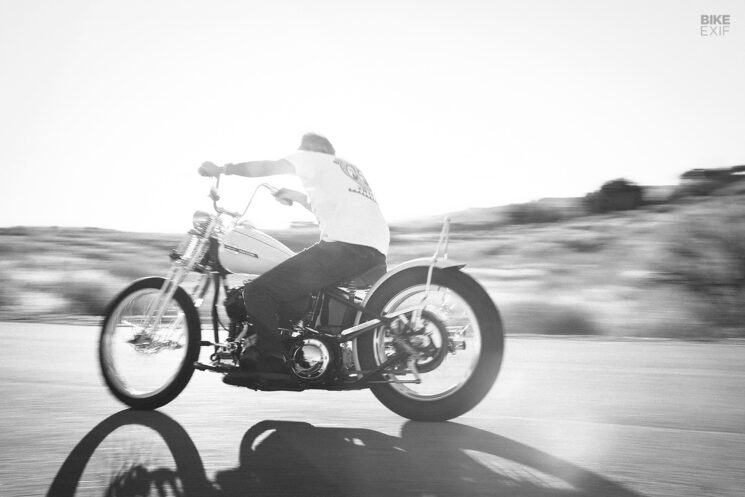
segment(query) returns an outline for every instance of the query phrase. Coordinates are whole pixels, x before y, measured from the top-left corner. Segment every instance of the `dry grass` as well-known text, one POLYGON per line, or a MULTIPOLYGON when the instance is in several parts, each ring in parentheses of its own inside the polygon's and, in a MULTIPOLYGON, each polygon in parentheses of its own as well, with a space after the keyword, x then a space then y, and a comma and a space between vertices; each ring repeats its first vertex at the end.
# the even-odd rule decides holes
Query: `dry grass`
POLYGON ((0 276, 6 284, 0 296, 0 317, 7 319, 23 318, 32 319, 53 315, 100 315, 109 300, 131 280, 151 274, 162 274, 167 270, 169 262, 166 248, 175 245, 178 236, 123 233, 109 230, 62 228, 12 228, 0 230, 0 252, 3 256, 0 266, 0 276))
MULTIPOLYGON (((470 211, 474 217, 455 216, 450 247, 450 258, 468 263, 467 270, 486 287, 502 312, 507 332, 566 335, 643 336, 677 338, 745 337, 745 306, 740 304, 745 296, 745 196, 738 192, 674 204, 656 205, 639 211, 584 217, 573 215, 552 223, 506 225, 504 209, 470 211)), ((180 235, 136 234, 94 229, 14 228, 0 230, 0 275, 5 283, 0 290, 0 319, 37 319, 52 315, 100 315, 107 302, 130 281, 145 275, 164 275, 169 265, 168 252, 178 243, 180 235)), ((393 266, 408 259, 432 255, 439 236, 439 224, 431 221, 394 226, 389 264, 393 266)), ((307 228, 275 234, 295 251, 313 242, 318 234, 307 228)))

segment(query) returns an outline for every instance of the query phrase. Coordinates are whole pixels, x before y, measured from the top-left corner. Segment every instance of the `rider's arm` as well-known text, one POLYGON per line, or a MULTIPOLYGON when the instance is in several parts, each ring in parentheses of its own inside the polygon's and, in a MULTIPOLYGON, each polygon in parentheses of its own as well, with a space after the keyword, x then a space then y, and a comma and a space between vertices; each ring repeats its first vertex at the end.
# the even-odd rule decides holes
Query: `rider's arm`
POLYGON ((283 188, 279 190, 273 195, 281 202, 288 201, 288 205, 294 202, 298 203, 308 210, 312 212, 312 209, 309 202, 308 198, 305 194, 291 189, 283 188))
MULTIPOLYGON (((295 174, 295 169, 291 162, 284 159, 273 161, 252 161, 235 164, 226 164, 222 169, 223 174, 229 174, 250 177, 254 177, 267 176, 281 174, 295 174)), ((312 210, 308 199, 306 195, 300 192, 290 189, 282 188, 274 194, 277 199, 291 205, 293 201, 298 203, 308 210, 312 210)))
POLYGON ((285 159, 275 160, 253 161, 234 164, 227 164, 222 169, 225 174, 236 175, 248 177, 257 177, 284 174, 295 174, 294 165, 285 159))

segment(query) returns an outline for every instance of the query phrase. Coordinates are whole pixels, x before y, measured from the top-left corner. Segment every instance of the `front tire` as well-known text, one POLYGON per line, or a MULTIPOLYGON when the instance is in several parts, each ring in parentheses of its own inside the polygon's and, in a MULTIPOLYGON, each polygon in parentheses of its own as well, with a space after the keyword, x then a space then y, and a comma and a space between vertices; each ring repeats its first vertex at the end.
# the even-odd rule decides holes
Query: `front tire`
MULTIPOLYGON (((450 346, 447 354, 434 369, 422 368, 421 384, 407 383, 378 383, 371 386, 372 393, 390 410, 409 419, 423 421, 444 421, 462 415, 474 407, 486 396, 497 377, 501 364, 504 347, 503 328, 497 308, 482 287, 469 276, 455 269, 435 269, 433 271, 429 297, 423 319, 428 315, 433 316, 429 328, 438 329, 444 326, 453 339, 447 345, 437 338, 438 333, 429 332, 436 347, 450 346)), ((425 293, 428 267, 416 267, 404 271, 388 280, 370 297, 367 307, 377 313, 391 313, 396 310, 418 305, 425 293)), ((381 327, 358 339, 359 362, 363 370, 374 369, 393 353, 385 326, 381 327)), ((412 381, 415 377, 400 369, 382 375, 387 381, 412 381)))
POLYGON ((145 326, 146 316, 151 314, 166 280, 157 276, 136 281, 116 297, 106 311, 99 343, 99 362, 105 383, 114 396, 126 405, 138 409, 155 409, 169 403, 186 387, 194 371, 194 362, 198 360, 200 350, 201 328, 199 316, 189 296, 182 288, 178 288, 166 307, 161 320, 154 326, 145 326))

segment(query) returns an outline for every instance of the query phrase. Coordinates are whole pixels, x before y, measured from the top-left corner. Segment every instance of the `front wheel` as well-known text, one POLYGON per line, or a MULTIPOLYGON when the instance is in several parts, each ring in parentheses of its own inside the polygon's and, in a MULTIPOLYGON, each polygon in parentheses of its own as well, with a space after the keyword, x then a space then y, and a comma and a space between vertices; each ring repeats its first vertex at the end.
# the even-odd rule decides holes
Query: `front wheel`
POLYGON ((194 371, 193 363, 199 359, 201 332, 200 319, 190 297, 183 289, 178 288, 169 302, 162 302, 162 289, 166 279, 153 277, 136 281, 117 296, 107 309, 99 342, 99 359, 102 373, 106 384, 115 397, 127 405, 139 409, 153 409, 163 406, 175 398, 186 386, 194 371), (156 323, 158 314, 163 315, 156 323), (161 314, 158 307, 164 307, 161 314))
MULTIPOLYGON (((359 361, 363 370, 372 370, 401 350, 396 341, 404 338, 419 354, 412 367, 404 364, 387 370, 383 377, 384 383, 374 383, 371 387, 372 393, 389 409, 406 418, 423 421, 443 421, 462 415, 477 405, 486 395, 497 377, 501 364, 504 346, 502 323, 496 306, 481 286, 469 276, 455 269, 437 269, 433 270, 430 288, 419 322, 404 334, 394 326, 382 326, 357 340, 359 361)), ((419 267, 406 270, 385 282, 370 298, 367 307, 377 313, 390 314, 398 310, 420 306, 426 293, 427 267, 419 267)))

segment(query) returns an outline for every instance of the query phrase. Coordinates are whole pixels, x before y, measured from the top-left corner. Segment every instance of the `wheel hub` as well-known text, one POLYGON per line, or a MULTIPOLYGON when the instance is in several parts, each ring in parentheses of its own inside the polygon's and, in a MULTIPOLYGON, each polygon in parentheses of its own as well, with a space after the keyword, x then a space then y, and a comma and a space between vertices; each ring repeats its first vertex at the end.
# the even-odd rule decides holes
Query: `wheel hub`
POLYGON ((429 372, 437 368, 443 361, 448 351, 448 335, 444 324, 431 312, 425 310, 421 312, 420 326, 408 334, 407 341, 420 355, 416 362, 417 369, 421 373, 429 372))

